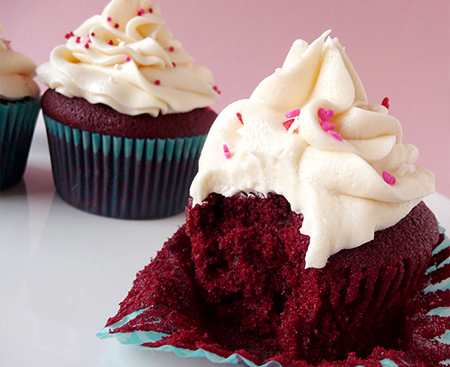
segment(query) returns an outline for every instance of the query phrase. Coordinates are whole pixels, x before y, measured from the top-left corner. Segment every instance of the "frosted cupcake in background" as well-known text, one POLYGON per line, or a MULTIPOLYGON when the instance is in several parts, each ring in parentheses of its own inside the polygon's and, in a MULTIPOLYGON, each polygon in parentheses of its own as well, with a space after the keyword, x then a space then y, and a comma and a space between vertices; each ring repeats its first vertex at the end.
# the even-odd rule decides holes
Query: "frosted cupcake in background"
MULTIPOLYGON (((10 41, 0 38, 0 190, 6 189, 20 181, 25 171, 35 126, 40 108, 40 102, 39 98, 40 92, 39 87, 33 79, 36 75, 36 65, 30 58, 12 49, 10 41)), ((0 23, 0 35, 3 31, 3 27, 0 23)))
POLYGON ((171 350, 181 356, 207 356, 210 360, 255 366, 293 367, 326 366, 355 367, 394 366, 435 367, 450 364, 450 244, 433 214, 420 199, 434 191, 434 174, 414 164, 418 156, 417 148, 402 142, 402 128, 398 120, 389 114, 389 103, 369 104, 363 85, 339 41, 326 33, 310 44, 300 40, 294 42, 282 66, 260 83, 249 98, 231 104, 220 113, 210 130, 199 163, 199 171, 191 186, 192 201, 186 211, 186 223, 167 241, 154 259, 140 272, 117 314, 109 320, 99 337, 116 336, 120 341, 160 350, 171 350))
POLYGON ((118 218, 146 219, 170 216, 183 211, 188 202, 190 184, 197 170, 198 159, 207 133, 216 115, 209 107, 218 95, 211 72, 204 67, 195 65, 193 60, 182 48, 165 25, 159 9, 148 0, 113 0, 102 13, 89 19, 73 32, 66 33, 67 43, 54 49, 48 62, 40 66, 37 71, 41 80, 50 87, 41 99, 47 130, 55 185, 60 196, 71 205, 91 213, 118 218))

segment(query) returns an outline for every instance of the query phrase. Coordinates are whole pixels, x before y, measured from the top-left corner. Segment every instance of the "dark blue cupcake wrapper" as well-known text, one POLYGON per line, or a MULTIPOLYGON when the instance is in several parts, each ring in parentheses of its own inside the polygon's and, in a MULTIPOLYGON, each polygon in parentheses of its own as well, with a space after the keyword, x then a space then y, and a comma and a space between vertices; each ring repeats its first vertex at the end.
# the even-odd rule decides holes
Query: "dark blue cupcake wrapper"
POLYGON ((32 99, 30 100, 10 102, 6 104, 0 104, 0 190, 4 189, 13 185, 20 181, 25 171, 33 135, 37 120, 37 118, 40 108, 40 99, 32 99))
POLYGON ((184 211, 189 199, 189 188, 198 168, 198 159, 207 135, 184 138, 168 139, 131 139, 93 133, 68 127, 44 115, 48 138, 55 185, 60 196, 71 205, 88 212, 108 217, 134 219, 151 219, 171 216, 184 211))

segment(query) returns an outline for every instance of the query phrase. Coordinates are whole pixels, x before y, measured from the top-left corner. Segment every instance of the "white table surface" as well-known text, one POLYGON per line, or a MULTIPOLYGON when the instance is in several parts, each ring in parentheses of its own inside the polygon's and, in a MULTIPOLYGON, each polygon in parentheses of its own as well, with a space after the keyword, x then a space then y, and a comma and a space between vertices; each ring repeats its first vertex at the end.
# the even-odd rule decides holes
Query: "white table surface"
MULTIPOLYGON (((31 150, 28 166, 24 179, 16 186, 0 193, 0 367, 69 366, 166 366, 205 367, 218 366, 203 358, 182 359, 169 352, 155 352, 121 344, 115 339, 100 340, 94 335, 102 329, 108 317, 115 315, 119 304, 130 289, 136 273, 149 263, 150 258, 155 256, 156 252, 184 221, 184 214, 161 220, 134 221, 106 218, 86 213, 67 205, 55 192, 43 123, 40 118, 31 150)), ((444 228, 450 228, 450 199, 436 192, 425 200, 436 215, 444 228)))

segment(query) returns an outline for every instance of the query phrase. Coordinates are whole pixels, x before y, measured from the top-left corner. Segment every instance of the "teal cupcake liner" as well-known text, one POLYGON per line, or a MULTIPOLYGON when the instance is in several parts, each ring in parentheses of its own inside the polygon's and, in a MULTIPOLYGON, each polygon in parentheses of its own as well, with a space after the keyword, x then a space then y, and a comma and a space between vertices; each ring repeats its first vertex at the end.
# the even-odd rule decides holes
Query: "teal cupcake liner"
POLYGON ((99 134, 68 127, 44 115, 49 145, 54 181, 59 195, 68 203, 87 212, 108 217, 130 219, 151 219, 171 216, 184 211, 189 199, 189 188, 198 168, 198 159, 207 135, 201 135, 193 137, 170 139, 132 139, 99 134))
MULTIPOLYGON (((172 352, 179 357, 205 357, 210 361, 214 363, 223 363, 236 364, 251 367, 282 367, 280 363, 276 361, 271 361, 262 365, 259 365, 238 354, 233 354, 227 357, 223 357, 203 349, 191 350, 180 348, 170 345, 164 345, 157 347, 149 347, 147 343, 152 343, 157 342, 164 338, 167 334, 151 331, 133 331, 128 333, 114 332, 114 330, 125 325, 147 309, 143 309, 129 314, 116 323, 106 327, 95 335, 101 339, 114 338, 123 344, 128 345, 128 344, 155 351, 165 351, 172 352)), ((448 252, 450 248, 450 240, 445 234, 445 229, 440 226, 440 232, 444 237, 441 243, 436 247, 432 253, 433 257, 425 275, 430 276, 435 272, 439 272, 446 266, 450 265, 450 258, 446 258, 441 261, 436 263, 435 259, 448 252)), ((450 290, 450 277, 435 284, 432 282, 422 291, 424 295, 431 292, 438 292, 450 290)), ((438 307, 430 311, 426 316, 430 316, 444 318, 450 318, 450 307, 438 307)), ((429 340, 429 344, 438 343, 442 345, 450 345, 450 330, 446 330, 440 337, 436 337, 429 340)), ((399 367, 392 359, 387 358, 379 359, 380 366, 385 367, 399 367)), ((445 366, 450 365, 450 359, 440 361, 440 365, 445 366)), ((355 367, 365 367, 362 365, 355 367)))
POLYGON ((40 99, 31 99, 29 100, 8 102, 7 104, 0 103, 0 190, 5 189, 19 182, 23 176, 26 168, 29 152, 40 106, 40 99))

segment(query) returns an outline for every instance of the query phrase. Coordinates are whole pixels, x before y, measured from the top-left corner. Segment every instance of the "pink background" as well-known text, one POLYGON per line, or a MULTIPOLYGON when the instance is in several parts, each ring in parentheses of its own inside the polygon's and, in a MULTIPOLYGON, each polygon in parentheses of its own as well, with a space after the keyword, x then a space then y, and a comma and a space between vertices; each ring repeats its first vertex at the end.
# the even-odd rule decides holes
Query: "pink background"
MULTIPOLYGON (((436 174, 436 190, 450 196, 450 22, 450 2, 446 0, 386 0, 372 1, 350 0, 343 1, 329 0, 304 1, 296 0, 160 0, 154 2, 160 6, 167 24, 186 51, 194 57, 198 63, 209 67, 214 72, 215 82, 222 92, 221 98, 213 107, 218 112, 235 100, 248 97, 259 82, 281 65, 293 41, 299 37, 310 43, 327 29, 332 29, 331 36, 339 38, 364 84, 370 103, 379 103, 387 95, 391 102, 390 113, 401 121, 404 134, 403 141, 416 145, 420 151, 418 164, 427 167, 436 174)), ((23 0, 1 0, 0 17, 5 29, 1 36, 11 40, 13 48, 28 55, 38 64, 48 60, 50 52, 55 46, 65 43, 64 35, 75 29, 85 20, 95 14, 100 14, 108 0, 35 1, 23 0)))

